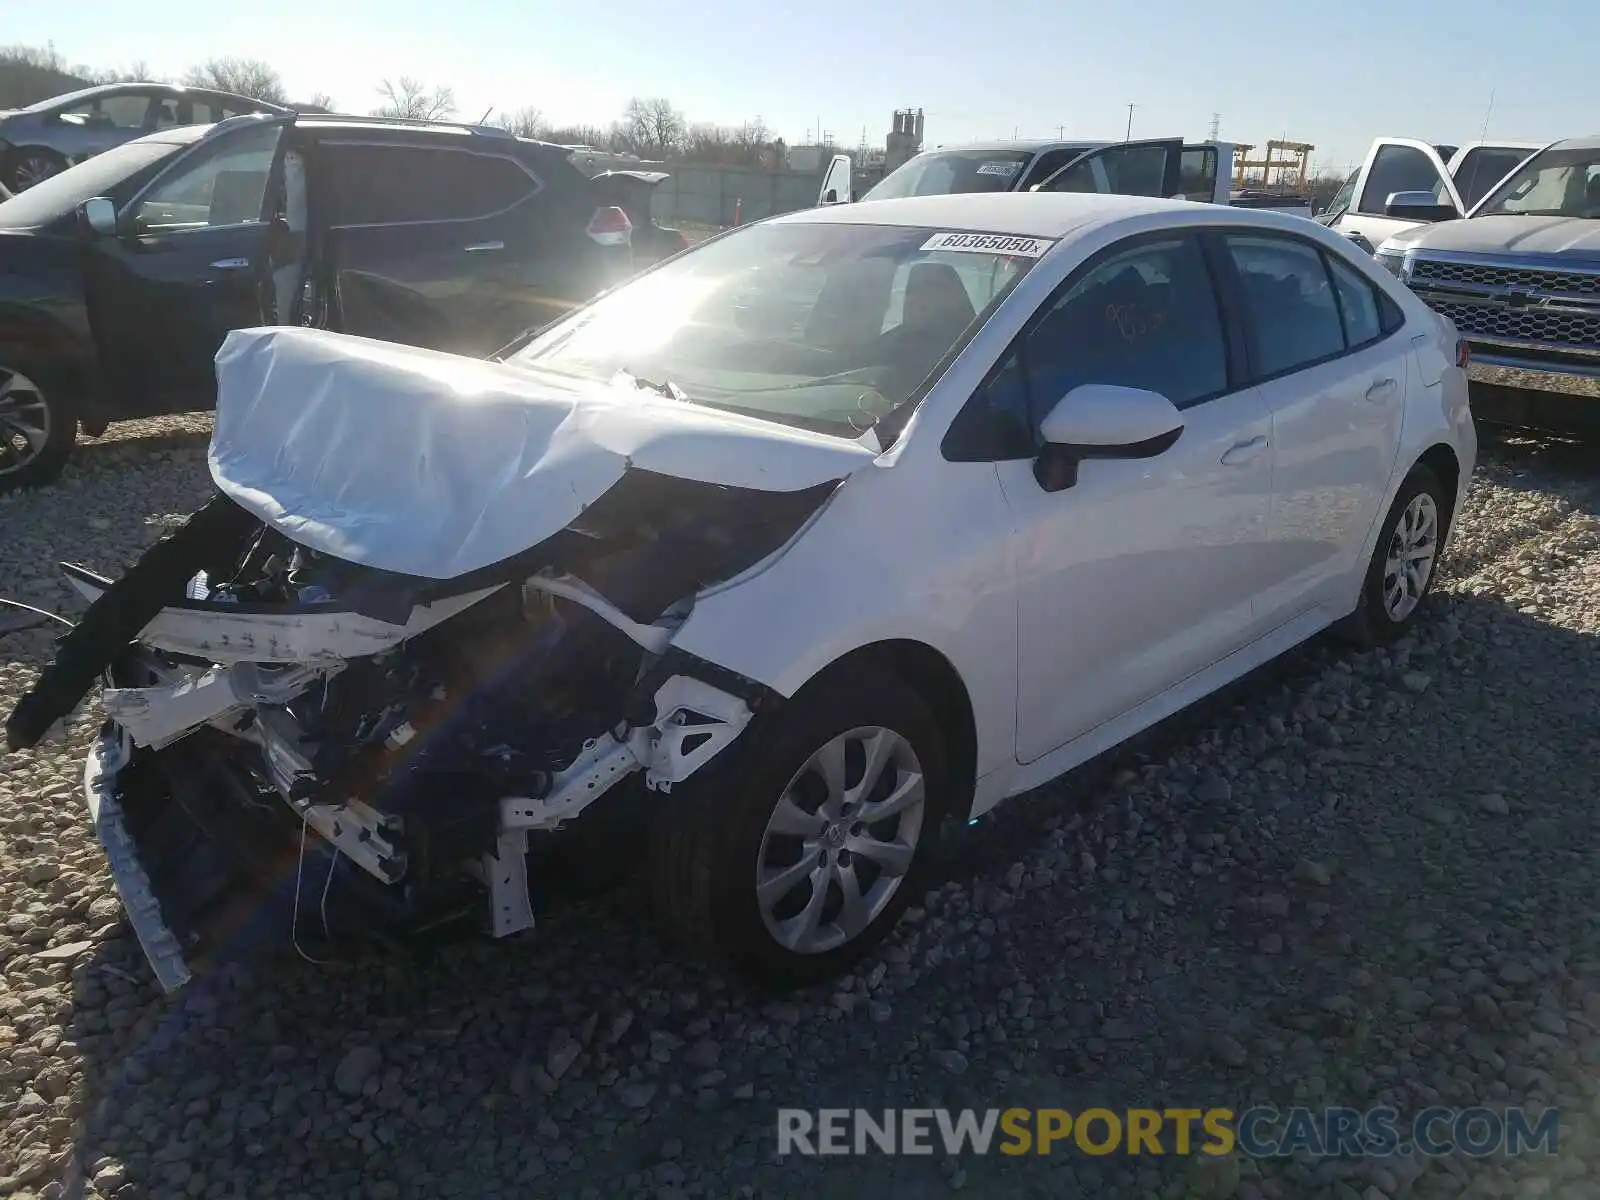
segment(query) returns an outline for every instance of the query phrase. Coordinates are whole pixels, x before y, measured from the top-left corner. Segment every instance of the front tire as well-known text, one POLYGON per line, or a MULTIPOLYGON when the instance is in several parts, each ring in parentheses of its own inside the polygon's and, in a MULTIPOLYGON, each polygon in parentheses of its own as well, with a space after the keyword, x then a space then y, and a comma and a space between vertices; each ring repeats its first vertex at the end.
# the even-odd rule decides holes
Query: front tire
POLYGON ((12 193, 19 193, 39 182, 64 170, 67 164, 64 157, 51 150, 35 147, 30 147, 12 151, 5 164, 6 185, 12 193))
POLYGON ((36 366, 0 360, 0 493, 50 484, 60 475, 76 439, 77 411, 66 390, 36 366))
POLYGON ((908 684, 887 672, 843 671, 816 680, 782 708, 753 722, 743 737, 663 801, 663 816, 652 845, 650 871, 653 898, 669 929, 701 952, 761 986, 788 990, 841 974, 878 944, 924 887, 950 797, 950 780, 941 731, 932 710, 908 684))
POLYGON ((1451 498, 1435 473, 1428 466, 1418 463, 1402 483, 1383 524, 1366 573, 1358 607, 1344 623, 1340 631, 1355 644, 1368 648, 1389 644, 1407 632, 1423 609, 1436 577, 1439 558, 1447 533, 1451 498))

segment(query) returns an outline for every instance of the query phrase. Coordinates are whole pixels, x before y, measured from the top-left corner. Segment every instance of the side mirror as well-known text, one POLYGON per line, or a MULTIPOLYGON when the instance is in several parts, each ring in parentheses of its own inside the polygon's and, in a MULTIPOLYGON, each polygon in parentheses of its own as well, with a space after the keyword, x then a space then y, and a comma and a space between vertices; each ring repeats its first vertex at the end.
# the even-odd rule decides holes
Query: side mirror
POLYGON ((113 201, 104 197, 96 197, 85 201, 82 207, 83 220, 94 233, 104 236, 115 235, 117 224, 117 213, 113 201))
POLYGON ((1430 191, 1407 191, 1391 193, 1386 199, 1385 215, 1396 218, 1424 222, 1433 222, 1456 219, 1460 214, 1452 203, 1441 202, 1430 191))
POLYGON ((824 194, 822 202, 825 206, 839 203, 837 189, 830 189, 824 194))
POLYGON ((1154 391, 1104 384, 1085 384, 1073 389, 1044 417, 1039 430, 1044 443, 1033 469, 1041 488, 1050 493, 1076 485, 1079 465, 1085 459, 1147 459, 1162 454, 1177 442, 1185 427, 1183 417, 1172 401, 1154 391))

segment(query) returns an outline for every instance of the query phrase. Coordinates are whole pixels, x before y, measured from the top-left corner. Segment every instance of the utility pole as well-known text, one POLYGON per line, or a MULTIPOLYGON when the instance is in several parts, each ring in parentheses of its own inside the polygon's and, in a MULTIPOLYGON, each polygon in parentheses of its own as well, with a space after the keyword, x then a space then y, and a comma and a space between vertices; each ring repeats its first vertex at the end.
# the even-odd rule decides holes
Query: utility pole
POLYGON ((1138 106, 1132 102, 1127 105, 1128 113, 1127 124, 1125 134, 1125 141, 1131 140, 1131 128, 1134 109, 1138 106))
POLYGON ((1064 125, 1058 124, 1057 128, 1058 136, 1058 141, 1064 139, 1064 125))

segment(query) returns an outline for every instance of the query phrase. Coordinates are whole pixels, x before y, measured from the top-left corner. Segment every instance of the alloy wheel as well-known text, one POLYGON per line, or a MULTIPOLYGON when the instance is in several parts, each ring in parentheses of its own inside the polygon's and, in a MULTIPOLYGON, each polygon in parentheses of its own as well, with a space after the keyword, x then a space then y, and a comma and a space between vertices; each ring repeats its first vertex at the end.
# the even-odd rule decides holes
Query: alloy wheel
POLYGON ((1427 588, 1434 567, 1438 546, 1439 516, 1437 502, 1429 492, 1419 492, 1406 507, 1395 527, 1386 556, 1383 579, 1383 605, 1388 618, 1397 623, 1405 620, 1419 604, 1427 588))
POLYGON ((42 390, 27 377, 19 372, 0 366, 0 477, 18 471, 30 465, 46 449, 51 433, 51 413, 42 390))
POLYGON ((885 909, 903 882, 916 854, 927 812, 923 769, 909 741, 891 729, 867 725, 841 733, 812 754, 784 788, 769 819, 757 854, 756 889, 758 905, 767 932, 784 948, 799 954, 823 954, 857 939, 885 909))
POLYGON ((38 154, 28 154, 17 160, 12 170, 12 179, 16 191, 20 192, 56 174, 62 169, 62 165, 49 156, 38 154))

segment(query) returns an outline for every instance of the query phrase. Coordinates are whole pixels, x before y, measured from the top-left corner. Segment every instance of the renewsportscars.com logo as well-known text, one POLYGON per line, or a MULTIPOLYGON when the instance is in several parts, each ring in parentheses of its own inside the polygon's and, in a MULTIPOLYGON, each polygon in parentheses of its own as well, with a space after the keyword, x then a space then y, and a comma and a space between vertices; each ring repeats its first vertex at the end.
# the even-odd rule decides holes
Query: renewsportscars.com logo
POLYGON ((1383 1157, 1412 1150, 1431 1157, 1459 1153, 1474 1157, 1557 1152, 1560 1118, 1559 1109, 1428 1108, 1405 1122, 1393 1108, 1253 1108, 1239 1112, 1229 1108, 1103 1109, 1012 1108, 1001 1109, 779 1109, 778 1114, 778 1155, 920 1155, 1081 1153, 1091 1155, 1240 1154, 1254 1158, 1275 1158, 1303 1152, 1319 1157, 1383 1157))

